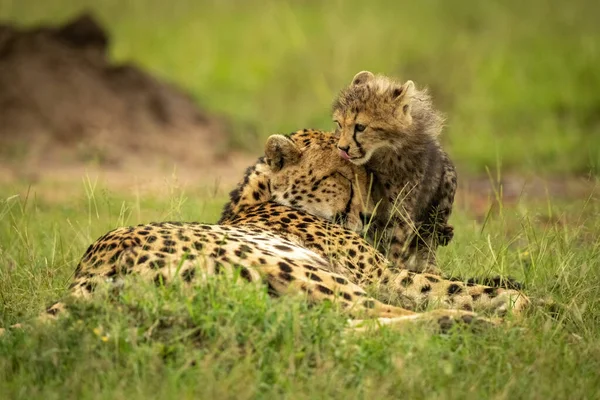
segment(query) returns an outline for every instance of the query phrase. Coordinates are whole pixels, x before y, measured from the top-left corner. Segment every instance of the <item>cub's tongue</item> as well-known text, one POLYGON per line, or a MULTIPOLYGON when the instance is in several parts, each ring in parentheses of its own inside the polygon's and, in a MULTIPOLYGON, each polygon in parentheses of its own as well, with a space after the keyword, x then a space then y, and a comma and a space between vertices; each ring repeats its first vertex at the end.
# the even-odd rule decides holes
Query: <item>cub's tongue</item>
POLYGON ((339 150, 339 152, 340 156, 346 160, 349 160, 350 158, 350 156, 345 151, 341 150, 339 150))

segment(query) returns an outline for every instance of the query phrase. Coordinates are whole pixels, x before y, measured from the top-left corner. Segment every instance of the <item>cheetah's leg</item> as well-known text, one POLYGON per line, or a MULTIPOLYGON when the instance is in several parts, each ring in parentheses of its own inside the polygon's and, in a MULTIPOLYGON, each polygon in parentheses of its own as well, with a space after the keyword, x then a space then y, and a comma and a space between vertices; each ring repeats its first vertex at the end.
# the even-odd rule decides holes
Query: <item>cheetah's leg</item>
POLYGON ((454 235, 453 228, 448 222, 452 212, 457 186, 457 173, 455 167, 449 159, 447 154, 443 152, 443 170, 440 185, 438 189, 437 197, 439 200, 434 218, 435 224, 434 228, 436 233, 435 237, 438 245, 446 246, 451 241, 454 235))
POLYGON ((437 275, 421 273, 416 273, 406 270, 402 270, 395 272, 389 272, 381 279, 385 284, 385 288, 391 292, 390 296, 396 295, 402 305, 402 299, 407 299, 411 304, 410 308, 418 310, 430 307, 492 313, 503 317, 509 310, 514 314, 520 314, 529 307, 530 301, 522 292, 513 289, 499 288, 444 279, 437 275))
POLYGON ((405 223, 399 222, 389 229, 386 234, 390 237, 389 244, 387 249, 382 249, 394 267, 398 268, 407 269, 414 272, 425 272, 435 274, 441 273, 437 266, 437 262, 435 253, 435 249, 430 240, 418 236, 419 233, 405 223))
POLYGON ((453 327, 457 325, 469 325, 473 327, 489 327, 499 325, 501 321, 498 319, 493 319, 483 318, 474 313, 458 310, 435 310, 418 314, 389 318, 379 318, 367 320, 365 319, 356 319, 348 321, 349 325, 348 330, 355 332, 365 332, 372 328, 378 328, 382 326, 402 327, 417 324, 426 324, 438 329, 443 333, 447 332, 453 327))
POLYGON ((436 250, 439 245, 446 246, 452 239, 454 235, 454 229, 448 223, 453 207, 457 184, 457 176, 455 168, 444 152, 443 170, 436 197, 438 203, 433 211, 434 215, 430 215, 424 227, 415 222, 415 210, 417 206, 417 196, 410 196, 409 184, 396 195, 392 195, 388 199, 392 205, 392 214, 386 230, 390 238, 389 249, 383 251, 391 262, 397 267, 401 267, 401 263, 411 259, 415 261, 407 263, 407 267, 415 272, 439 273, 435 257, 436 250), (415 251, 417 242, 420 246, 419 250, 415 251))
POLYGON ((436 310, 423 313, 419 313, 400 307, 389 305, 368 296, 361 287, 349 281, 342 276, 325 270, 313 271, 318 277, 317 281, 309 274, 303 273, 300 268, 289 272, 291 276, 282 276, 278 268, 260 266, 259 272, 265 275, 270 287, 278 293, 284 294, 292 292, 300 292, 305 294, 311 302, 319 302, 328 300, 341 305, 342 309, 355 319, 348 320, 352 329, 361 330, 367 323, 364 318, 374 319, 382 324, 390 324, 398 326, 411 322, 426 322, 434 325, 442 331, 446 331, 454 324, 479 325, 496 325, 497 321, 481 317, 472 312, 461 310, 436 310))
POLYGON ((436 253, 437 246, 432 238, 424 239, 415 235, 412 241, 410 251, 408 252, 408 256, 405 262, 406 269, 417 272, 441 275, 441 271, 438 267, 436 253))

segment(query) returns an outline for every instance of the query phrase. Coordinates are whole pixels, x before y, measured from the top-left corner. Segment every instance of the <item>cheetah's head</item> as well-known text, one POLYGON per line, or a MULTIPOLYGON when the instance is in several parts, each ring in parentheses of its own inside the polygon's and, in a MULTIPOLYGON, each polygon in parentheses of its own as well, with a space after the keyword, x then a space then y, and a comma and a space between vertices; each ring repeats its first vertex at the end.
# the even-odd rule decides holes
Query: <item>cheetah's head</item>
POLYGON ((289 136, 273 135, 268 138, 265 147, 265 159, 270 177, 269 185, 273 201, 296 208, 331 221, 341 220, 344 226, 353 230, 360 231, 363 227, 363 215, 372 213, 373 208, 369 195, 369 180, 366 170, 338 157, 336 145, 337 139, 332 133, 306 130, 297 132, 289 136))
POLYGON ((410 80, 402 84, 388 77, 374 74, 368 71, 362 71, 355 76, 349 86, 341 91, 333 105, 333 119, 337 126, 336 132, 340 135, 338 145, 339 155, 357 165, 366 164, 377 150, 384 147, 403 148, 408 143, 425 139, 428 134, 437 135, 441 129, 442 118, 432 109, 430 98, 425 91, 418 91, 410 80), (423 122, 429 125, 424 127, 423 122))

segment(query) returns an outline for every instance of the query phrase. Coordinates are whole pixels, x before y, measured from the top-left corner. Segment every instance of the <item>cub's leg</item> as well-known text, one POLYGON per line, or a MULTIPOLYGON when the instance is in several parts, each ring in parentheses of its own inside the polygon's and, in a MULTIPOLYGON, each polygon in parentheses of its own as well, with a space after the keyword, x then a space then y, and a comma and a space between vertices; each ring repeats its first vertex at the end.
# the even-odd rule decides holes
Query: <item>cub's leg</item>
POLYGON ((378 248, 386 255, 393 267, 403 269, 407 269, 414 272, 423 272, 435 274, 440 274, 441 272, 437 266, 437 260, 435 250, 437 247, 430 237, 421 237, 418 230, 405 223, 397 222, 393 226, 385 231, 384 238, 378 248))

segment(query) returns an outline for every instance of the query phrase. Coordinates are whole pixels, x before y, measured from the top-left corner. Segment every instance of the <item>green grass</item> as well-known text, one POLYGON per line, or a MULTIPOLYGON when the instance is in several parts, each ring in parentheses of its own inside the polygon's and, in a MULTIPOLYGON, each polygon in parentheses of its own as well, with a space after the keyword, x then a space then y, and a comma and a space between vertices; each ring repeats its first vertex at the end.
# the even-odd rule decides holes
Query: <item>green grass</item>
MULTIPOLYGON (((73 313, 56 324, 12 333, 0 338, 0 398, 108 398, 416 398, 579 399, 600 397, 600 205, 597 197, 568 202, 525 203, 493 213, 482 223, 463 210, 452 215, 457 235, 451 246, 439 250, 443 269, 458 276, 509 274, 526 283, 528 295, 553 298, 560 311, 554 320, 542 309, 511 325, 476 333, 458 331, 441 336, 419 327, 398 331, 390 329, 342 337, 344 318, 328 304, 309 308, 301 298, 270 299, 264 289, 217 280, 191 293, 174 286, 156 287, 134 282, 136 290, 125 290, 114 299, 102 294, 91 304, 73 304, 73 313)), ((238 128, 231 145, 260 149, 267 135, 306 127, 331 128, 328 108, 335 94, 358 70, 369 69, 428 85, 449 119, 444 144, 466 172, 483 173, 487 170, 596 174, 600 171, 600 53, 599 2, 588 0, 565 2, 537 0, 499 2, 426 0, 421 2, 375 1, 161 1, 0 0, 0 19, 27 25, 61 22, 88 8, 111 30, 111 56, 116 62, 131 61, 189 90, 202 107, 231 116, 238 128)), ((184 192, 172 185, 160 194, 122 195, 85 180, 82 189, 52 186, 30 190, 20 185, 0 186, 0 327, 30 319, 51 302, 65 294, 76 264, 89 243, 116 226, 159 220, 216 221, 223 201, 206 188, 184 192), (36 192, 55 193, 54 199, 36 192)))
POLYGON ((313 1, 255 0, 176 1, 58 0, 42 2, 34 0, 0 0, 0 19, 29 25, 62 22, 83 10, 92 10, 110 31, 112 37, 111 56, 116 62, 131 61, 189 90, 201 106, 229 115, 239 126, 232 144, 259 149, 267 135, 307 127, 332 129, 328 108, 335 94, 360 70, 367 69, 415 81, 431 88, 437 104, 449 117, 445 141, 451 155, 470 173, 484 173, 485 167, 543 172, 599 173, 600 161, 600 27, 597 21, 600 3, 592 0, 575 0, 568 3, 552 0, 461 1, 429 0, 418 2, 379 0, 313 1))
MULTIPOLYGON (((384 329, 360 335, 343 335, 344 319, 330 304, 308 307, 301 297, 271 299, 264 288, 217 279, 191 292, 174 285, 158 287, 134 281, 116 296, 101 292, 92 304, 72 304, 72 314, 55 324, 14 332, 0 338, 0 391, 4 398, 306 398, 572 398, 597 398, 600 394, 600 285, 600 202, 594 197, 566 204, 523 204, 518 208, 506 208, 479 224, 463 210, 453 216, 457 234, 453 245, 441 250, 441 263, 449 273, 473 276, 503 274, 515 276, 527 284, 527 293, 535 297, 551 297, 559 306, 559 315, 553 319, 542 309, 513 324, 476 333, 458 330, 442 336, 417 326, 402 330, 384 329)), ((223 200, 199 191, 164 190, 162 195, 149 195, 142 199, 117 193, 86 183, 65 201, 51 201, 19 186, 3 187, 1 192, 20 196, 3 198, 0 207, 0 326, 27 320, 65 293, 77 261, 91 241, 115 226, 167 219, 216 221, 223 200)))

